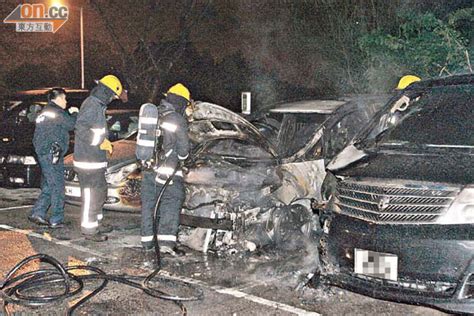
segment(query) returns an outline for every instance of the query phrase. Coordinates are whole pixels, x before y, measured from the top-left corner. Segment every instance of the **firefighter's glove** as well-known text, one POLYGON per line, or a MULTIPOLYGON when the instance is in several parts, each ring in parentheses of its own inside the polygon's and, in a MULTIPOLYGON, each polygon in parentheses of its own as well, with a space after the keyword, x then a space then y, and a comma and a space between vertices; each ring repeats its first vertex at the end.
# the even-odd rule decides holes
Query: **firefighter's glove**
POLYGON ((76 107, 70 107, 68 110, 68 112, 71 114, 80 112, 78 111, 80 110, 76 107))
POLYGON ((108 151, 109 154, 112 154, 113 150, 113 147, 111 143, 108 139, 104 139, 104 140, 100 145, 100 149, 106 151, 108 151))

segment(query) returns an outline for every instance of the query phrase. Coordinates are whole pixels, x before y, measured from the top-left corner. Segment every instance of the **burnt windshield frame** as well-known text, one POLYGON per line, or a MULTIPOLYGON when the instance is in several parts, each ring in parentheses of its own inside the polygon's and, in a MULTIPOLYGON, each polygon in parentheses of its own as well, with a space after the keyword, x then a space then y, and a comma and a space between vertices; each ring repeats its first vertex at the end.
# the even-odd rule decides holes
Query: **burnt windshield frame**
POLYGON ((330 118, 331 114, 311 113, 285 113, 282 121, 280 130, 278 134, 277 141, 278 154, 283 159, 291 157, 297 153, 307 145, 325 122, 330 118))

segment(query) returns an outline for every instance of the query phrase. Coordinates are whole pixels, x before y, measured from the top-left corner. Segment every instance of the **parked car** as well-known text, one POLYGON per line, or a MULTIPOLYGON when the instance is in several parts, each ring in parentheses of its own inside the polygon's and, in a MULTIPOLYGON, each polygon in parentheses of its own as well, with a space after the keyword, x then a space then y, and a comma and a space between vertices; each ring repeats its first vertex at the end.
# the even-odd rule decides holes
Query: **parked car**
MULTIPOLYGON (((6 97, 2 104, 4 109, 0 114, 1 123, 0 128, 0 185, 4 186, 25 187, 37 187, 40 185, 41 173, 40 168, 37 162, 32 142, 35 125, 35 121, 37 114, 47 103, 47 98, 46 94, 49 89, 43 89, 20 91, 12 96, 6 97)), ((66 89, 68 102, 68 107, 74 106, 79 107, 83 100, 87 97, 88 91, 77 89, 66 89)))
MULTIPOLYGON (((188 171, 185 176, 186 198, 180 223, 201 227, 232 230, 244 229, 252 221, 258 222, 270 212, 274 218, 278 212, 272 212, 275 207, 295 205, 298 215, 305 219, 301 226, 309 223, 312 213, 309 200, 319 197, 319 189, 325 173, 325 163, 346 145, 356 132, 366 124, 375 110, 384 102, 374 98, 369 105, 354 101, 315 100, 281 104, 271 109, 252 124, 237 114, 217 105, 204 102, 197 103, 190 127, 190 136, 194 145, 192 157, 187 163, 188 171)), ((135 134, 114 144, 115 151, 111 157, 106 174, 109 192, 104 209, 136 212, 140 210, 140 183, 141 175, 135 160, 135 134)), ((66 203, 80 204, 80 190, 77 177, 72 167, 72 156, 65 158, 68 164, 66 174, 66 203)))
MULTIPOLYGON (((40 89, 21 91, 4 101, 4 111, 0 112, 0 116, 2 123, 0 127, 0 185, 4 186, 21 187, 37 187, 40 185, 41 175, 40 167, 37 162, 36 156, 32 142, 35 126, 35 120, 38 113, 47 103, 47 98, 46 94, 49 89, 40 89)), ((124 109, 119 105, 110 107, 106 113, 108 117, 109 127, 109 137, 113 140, 117 140, 128 136, 129 130, 132 131, 136 130, 138 115, 138 110, 132 109, 124 109)), ((67 108, 74 106, 79 108, 83 101, 88 95, 88 90, 70 89, 66 89, 68 102, 67 108)), ((71 132, 70 152, 72 149, 73 133, 71 132)))
POLYGON ((327 186, 332 188, 323 226, 325 233, 321 241, 321 257, 323 265, 320 277, 321 281, 373 297, 415 304, 429 305, 449 312, 474 314, 474 75, 463 75, 422 81, 411 85, 387 104, 353 143, 336 156, 328 166, 327 186))

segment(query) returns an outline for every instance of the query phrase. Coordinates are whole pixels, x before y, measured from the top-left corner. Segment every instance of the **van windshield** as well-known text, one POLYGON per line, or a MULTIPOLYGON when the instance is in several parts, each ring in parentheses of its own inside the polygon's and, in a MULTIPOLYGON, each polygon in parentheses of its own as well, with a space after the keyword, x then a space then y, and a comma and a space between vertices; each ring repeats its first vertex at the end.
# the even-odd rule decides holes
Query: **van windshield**
POLYGON ((474 96, 474 89, 472 85, 459 85, 433 88, 423 94, 417 99, 412 102, 408 108, 401 113, 398 123, 391 129, 387 130, 377 142, 379 146, 395 146, 413 145, 426 147, 465 148, 471 149, 474 148, 474 108, 473 104, 474 96))

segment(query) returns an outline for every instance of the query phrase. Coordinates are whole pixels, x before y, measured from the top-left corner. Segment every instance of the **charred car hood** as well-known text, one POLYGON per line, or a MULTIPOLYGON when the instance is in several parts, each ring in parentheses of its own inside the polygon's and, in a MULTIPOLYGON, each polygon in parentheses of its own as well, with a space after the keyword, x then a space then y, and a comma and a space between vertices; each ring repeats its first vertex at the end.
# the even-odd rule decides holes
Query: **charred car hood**
MULTIPOLYGON (((256 127, 239 115, 218 105, 205 102, 197 102, 194 109, 193 118, 189 125, 189 136, 192 142, 198 147, 210 141, 218 139, 236 139, 248 141, 257 144, 276 158, 276 150, 273 146, 260 132, 256 127)), ((123 139, 113 143, 114 149, 113 154, 108 157, 108 162, 109 168, 114 168, 118 165, 122 165, 136 161, 135 154, 136 141, 123 139)), ((72 154, 65 158, 65 165, 72 165, 73 159, 72 154)))
POLYGON ((201 186, 215 186, 224 188, 230 190, 249 191, 266 186, 270 186, 278 183, 278 178, 274 177, 274 173, 270 172, 268 166, 262 165, 247 166, 243 167, 224 160, 214 159, 205 159, 207 160, 200 161, 193 165, 186 176, 186 183, 201 186))
POLYGON ((252 124, 238 114, 218 105, 206 102, 196 102, 193 115, 193 119, 189 126, 189 134, 192 141, 198 144, 202 144, 212 140, 229 138, 242 140, 250 142, 260 146, 274 157, 277 157, 277 150, 263 134, 252 124))
POLYGON ((337 175, 354 177, 386 178, 438 182, 445 183, 466 184, 473 183, 474 177, 474 160, 472 155, 464 154, 442 154, 438 153, 434 154, 411 154, 392 152, 381 152, 369 154, 369 156, 355 163, 348 168, 337 171, 337 175))

